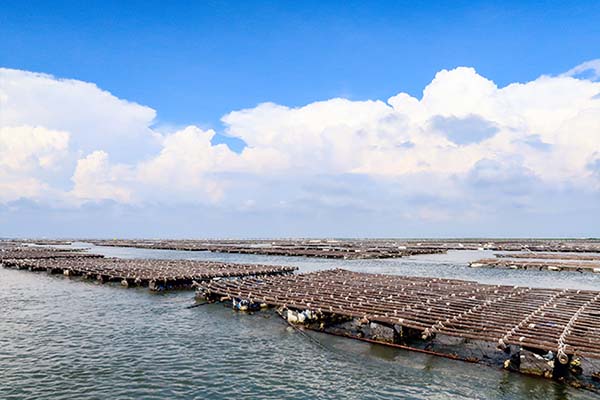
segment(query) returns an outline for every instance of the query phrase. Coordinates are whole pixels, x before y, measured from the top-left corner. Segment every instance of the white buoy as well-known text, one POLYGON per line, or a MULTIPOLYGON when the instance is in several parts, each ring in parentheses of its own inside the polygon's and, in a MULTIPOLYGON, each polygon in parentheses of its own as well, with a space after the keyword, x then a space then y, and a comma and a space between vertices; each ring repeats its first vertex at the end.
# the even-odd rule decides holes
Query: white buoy
POLYGON ((291 310, 288 310, 287 313, 287 318, 288 322, 292 323, 296 323, 299 321, 297 313, 291 310))

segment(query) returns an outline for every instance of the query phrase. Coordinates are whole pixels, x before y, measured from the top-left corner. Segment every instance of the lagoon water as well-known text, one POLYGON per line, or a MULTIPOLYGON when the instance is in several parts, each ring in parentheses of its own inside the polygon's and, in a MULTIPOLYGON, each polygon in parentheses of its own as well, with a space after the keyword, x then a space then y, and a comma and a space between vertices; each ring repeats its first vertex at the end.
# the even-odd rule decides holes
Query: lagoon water
MULTIPOLYGON (((527 377, 489 367, 464 363, 311 332, 304 333, 291 329, 272 312, 242 314, 218 304, 188 309, 193 300, 193 292, 152 293, 145 289, 129 289, 38 273, 0 269, 0 399, 317 399, 387 399, 391 398, 426 399, 468 398, 479 399, 576 399, 599 398, 594 394, 543 379, 527 377)), ((482 282, 547 287, 600 289, 600 276, 592 274, 476 269, 467 268, 467 261, 485 256, 486 252, 457 252, 395 260, 333 260, 98 247, 92 247, 91 251, 119 257, 180 258, 295 265, 304 271, 341 267, 359 271, 472 279, 482 282)))

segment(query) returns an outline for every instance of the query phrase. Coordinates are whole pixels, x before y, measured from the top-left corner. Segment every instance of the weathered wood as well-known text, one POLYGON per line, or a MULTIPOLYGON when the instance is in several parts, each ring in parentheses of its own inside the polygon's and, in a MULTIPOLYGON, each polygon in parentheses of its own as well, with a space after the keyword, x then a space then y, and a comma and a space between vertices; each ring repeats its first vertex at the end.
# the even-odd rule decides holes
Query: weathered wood
POLYGON ((530 260, 501 258, 488 258, 479 260, 469 263, 472 268, 492 268, 515 269, 526 269, 556 271, 596 272, 600 274, 600 262, 592 262, 580 260, 578 261, 560 260, 555 258, 544 260, 530 260))
POLYGON ((389 239, 357 239, 347 240, 325 239, 278 239, 276 240, 97 240, 93 241, 96 245, 196 251, 210 251, 232 253, 271 255, 354 259, 367 258, 388 258, 422 254, 442 253, 451 250, 477 250, 510 251, 600 253, 600 240, 596 239, 448 239, 409 240, 389 239))
POLYGON ((73 254, 71 257, 30 259, 2 259, 5 268, 26 269, 33 271, 49 271, 53 273, 61 273, 67 276, 81 276, 94 279, 101 283, 108 282, 119 282, 125 287, 140 286, 147 286, 152 290, 162 290, 182 288, 190 288, 196 282, 222 277, 264 276, 290 273, 294 271, 296 267, 264 265, 225 263, 218 262, 183 260, 129 259, 79 257, 73 254))
POLYGON ((358 318, 368 321, 420 330, 425 338, 439 334, 499 343, 503 346, 514 345, 567 354, 595 357, 600 353, 600 342, 597 338, 600 324, 600 291, 545 289, 496 285, 486 285, 468 281, 359 273, 342 270, 330 270, 312 273, 260 279, 246 278, 234 281, 208 281, 200 284, 200 291, 206 295, 216 298, 224 297, 242 299, 251 302, 263 302, 273 306, 358 318))

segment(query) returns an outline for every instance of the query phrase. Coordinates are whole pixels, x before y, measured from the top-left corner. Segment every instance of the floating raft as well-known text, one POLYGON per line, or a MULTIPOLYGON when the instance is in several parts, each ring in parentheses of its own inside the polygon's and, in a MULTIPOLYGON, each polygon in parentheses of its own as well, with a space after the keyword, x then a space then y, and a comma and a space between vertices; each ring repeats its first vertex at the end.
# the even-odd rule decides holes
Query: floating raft
POLYGON ((514 259, 508 259, 509 258, 491 258, 478 260, 470 263, 470 267, 475 268, 495 268, 512 269, 535 270, 560 271, 591 272, 600 273, 600 262, 590 262, 580 258, 569 258, 567 259, 549 258, 532 259, 524 260, 518 257, 514 259), (567 261, 569 260, 579 260, 577 261, 567 261))
MULTIPOLYGON (((600 292, 577 290, 540 289, 525 287, 480 284, 472 281, 359 273, 339 269, 312 273, 260 279, 246 278, 234 281, 206 281, 199 285, 198 297, 213 301, 231 300, 234 305, 244 302, 246 308, 253 309, 258 304, 278 307, 290 322, 306 324, 309 328, 326 330, 329 321, 352 320, 360 325, 390 327, 389 342, 393 344, 408 343, 408 338, 421 345, 441 336, 469 341, 488 342, 495 353, 497 348, 502 349, 502 364, 507 368, 524 371, 526 367, 525 352, 530 352, 537 357, 549 353, 556 356, 555 367, 551 368, 550 374, 562 374, 561 368, 568 369, 575 360, 580 363, 583 357, 600 359, 600 292)), ((353 335, 348 327, 345 335, 366 339, 364 332, 353 335)))
POLYGON ((220 252, 246 254, 314 257, 344 259, 396 258, 414 255, 444 253, 449 250, 482 250, 507 251, 564 252, 587 253, 593 252, 600 253, 600 239, 550 239, 546 240, 526 239, 464 239, 420 240, 378 239, 299 239, 253 240, 219 240, 215 239, 193 240, 156 240, 130 239, 128 240, 93 240, 92 243, 102 246, 135 247, 140 248, 220 252))
POLYGON ((588 254, 580 254, 558 253, 536 253, 529 252, 525 253, 499 253, 494 255, 498 258, 528 259, 568 260, 591 261, 600 261, 600 254, 596 255, 588 254))
POLYGON ((197 282, 217 278, 228 278, 250 276, 260 276, 284 274, 293 272, 296 267, 263 265, 241 264, 185 260, 129 259, 80 257, 72 255, 72 257, 57 258, 23 259, 14 259, 4 258, 0 261, 5 268, 22 269, 33 271, 45 271, 52 274, 61 274, 69 276, 78 276, 103 282, 119 282, 124 286, 146 286, 153 290, 181 289, 190 288, 197 282))
POLYGON ((347 241, 275 241, 271 242, 259 241, 206 241, 184 240, 106 240, 100 241, 96 240, 91 242, 96 245, 103 246, 130 247, 168 250, 203 251, 226 253, 281 256, 316 257, 334 259, 368 259, 397 258, 415 255, 445 253, 446 249, 411 247, 382 243, 347 241))
POLYGON ((446 250, 434 249, 394 249, 390 248, 376 249, 344 248, 320 248, 322 249, 307 247, 279 247, 257 248, 249 248, 236 246, 206 247, 207 251, 227 253, 281 256, 313 257, 335 259, 371 259, 398 258, 422 254, 429 254, 444 253, 446 250))
POLYGON ((104 256, 90 253, 85 253, 78 249, 62 249, 38 247, 7 247, 5 248, 0 248, 0 261, 10 259, 14 260, 53 259, 78 258, 101 258, 104 256))

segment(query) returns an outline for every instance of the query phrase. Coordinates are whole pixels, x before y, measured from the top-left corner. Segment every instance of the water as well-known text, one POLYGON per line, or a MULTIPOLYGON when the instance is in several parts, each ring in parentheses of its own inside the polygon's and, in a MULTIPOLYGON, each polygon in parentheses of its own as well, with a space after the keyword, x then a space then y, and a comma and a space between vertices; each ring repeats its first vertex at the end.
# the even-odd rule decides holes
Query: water
POLYGON ((494 251, 451 251, 446 254, 423 255, 397 259, 355 260, 347 260, 278 256, 270 256, 239 254, 144 249, 94 246, 88 244, 80 243, 74 247, 89 248, 91 252, 111 257, 132 258, 176 258, 262 264, 287 265, 299 267, 300 273, 333 268, 342 268, 362 272, 392 274, 474 280, 483 283, 513 285, 549 288, 566 288, 600 290, 600 274, 573 272, 560 272, 525 270, 470 268, 467 263, 483 258, 493 257, 494 251))
MULTIPOLYGON (((240 314, 217 304, 188 309, 193 297, 191 292, 154 294, 144 289, 130 289, 29 272, 0 269, 0 399, 224 399, 239 398, 280 399, 332 398, 355 399, 385 399, 395 397, 414 399, 474 398, 483 399, 585 399, 599 396, 543 379, 527 377, 493 368, 459 362, 311 332, 304 334, 290 328, 273 313, 240 314)), ((467 260, 480 257, 482 252, 417 257, 404 260, 347 261, 113 248, 94 248, 108 255, 127 257, 189 258, 299 265, 305 271, 342 266, 354 270, 474 279, 484 282, 560 287, 600 288, 599 276, 587 274, 471 269, 464 264, 467 260)))

